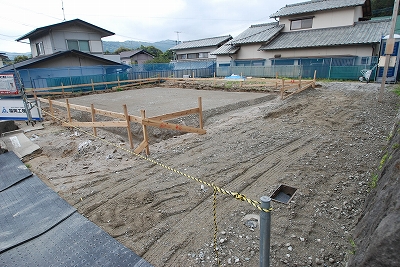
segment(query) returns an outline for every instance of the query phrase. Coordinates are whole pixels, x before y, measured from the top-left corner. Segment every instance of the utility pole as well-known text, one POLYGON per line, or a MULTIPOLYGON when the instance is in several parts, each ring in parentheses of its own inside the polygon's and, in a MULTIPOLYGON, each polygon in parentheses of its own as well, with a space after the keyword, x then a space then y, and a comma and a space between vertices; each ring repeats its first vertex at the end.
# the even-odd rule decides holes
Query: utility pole
POLYGON ((387 39, 386 46, 384 54, 385 54, 385 60, 384 69, 382 77, 381 86, 378 99, 378 102, 382 102, 383 98, 383 95, 386 81, 387 75, 390 59, 394 49, 395 40, 394 39, 394 33, 396 25, 397 15, 398 17, 399 0, 395 0, 392 17, 389 38, 387 39))

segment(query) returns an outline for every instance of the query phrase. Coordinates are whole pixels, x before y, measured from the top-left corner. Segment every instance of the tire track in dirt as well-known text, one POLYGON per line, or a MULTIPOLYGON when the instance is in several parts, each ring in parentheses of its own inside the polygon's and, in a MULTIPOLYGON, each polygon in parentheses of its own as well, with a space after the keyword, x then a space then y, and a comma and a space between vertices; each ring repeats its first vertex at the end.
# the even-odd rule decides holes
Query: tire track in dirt
MULTIPOLYGON (((269 177, 277 171, 285 167, 288 163, 287 161, 281 161, 276 159, 276 154, 287 157, 289 152, 298 151, 297 153, 293 153, 288 157, 290 158, 289 163, 295 161, 304 154, 308 150, 308 146, 312 147, 311 140, 314 138, 304 137, 280 145, 274 149, 275 155, 268 155, 257 159, 256 162, 252 161, 245 169, 242 173, 232 180, 222 186, 224 189, 235 188, 233 191, 242 192, 251 187, 260 188, 256 184, 259 179, 263 180, 262 183, 265 183, 265 177, 269 177), (264 165, 261 172, 260 170, 259 164, 264 165), (297 149, 299 146, 304 148, 304 150, 297 149)), ((185 235, 193 236, 196 232, 185 232, 184 236, 181 233, 181 229, 174 228, 158 238, 158 242, 152 245, 143 256, 151 258, 160 253, 160 249, 166 245, 164 244, 180 244, 178 243, 184 244, 187 240, 185 235)), ((210 201, 199 201, 184 218, 180 222, 180 224, 189 225, 200 218, 209 218, 201 222, 201 225, 212 225, 210 214, 211 212, 210 201)), ((161 258, 168 259, 168 263, 173 265, 179 263, 174 261, 178 259, 180 255, 176 255, 174 249, 178 249, 180 246, 174 247, 176 248, 171 249, 161 258)), ((217 208, 220 209, 233 208, 237 203, 233 202, 237 200, 231 200, 227 197, 228 201, 219 204, 217 208)), ((205 243, 212 242, 212 236, 208 235, 208 240, 203 238, 205 243)), ((256 209, 249 205, 248 209, 256 209)), ((156 262, 161 265, 160 266, 166 262, 156 262)), ((221 176, 220 172, 215 175, 221 176)), ((225 219, 223 218, 219 218, 220 221, 225 219)), ((209 198, 212 197, 210 193, 209 198)))
MULTIPOLYGON (((314 266, 316 256, 330 266, 339 267, 344 266, 348 245, 347 239, 361 203, 371 169, 381 156, 379 150, 383 143, 396 103, 387 96, 384 105, 377 104, 371 83, 366 89, 347 90, 357 84, 339 83, 331 87, 307 90, 284 101, 277 99, 254 106, 242 108, 207 119, 207 135, 184 134, 151 146, 152 158, 171 167, 208 182, 213 182, 227 190, 239 192, 254 200, 263 195, 268 195, 281 183, 293 186, 298 189, 292 202, 288 205, 273 203, 273 213, 271 259, 272 266, 314 266), (336 263, 329 264, 331 257, 336 263)), ((74 159, 58 158, 59 165, 48 173, 59 192, 82 213, 105 230, 119 241, 156 266, 215 266, 212 244, 214 231, 212 188, 203 191, 198 183, 154 164, 132 159, 130 155, 126 156, 109 147, 96 145, 101 152, 89 151, 81 154, 68 144, 76 145, 86 140, 65 131, 66 140, 61 140, 59 133, 52 140, 57 146, 50 154, 56 156, 60 149, 67 149, 74 159), (82 165, 87 162, 96 166, 97 173, 87 174, 92 169, 90 165, 82 165), (115 153, 113 159, 104 160, 109 153, 115 153), (122 159, 117 160, 117 156, 122 155, 122 159)), ((228 265, 229 261, 236 266, 257 266, 259 229, 252 231, 240 220, 247 214, 258 214, 257 210, 246 202, 238 201, 229 196, 218 194, 217 199, 218 244, 223 264, 228 265)), ((38 158, 39 173, 47 173, 39 168, 50 168, 49 164, 39 164, 43 159, 38 158)), ((121 138, 103 134, 117 142, 123 142, 121 138)))

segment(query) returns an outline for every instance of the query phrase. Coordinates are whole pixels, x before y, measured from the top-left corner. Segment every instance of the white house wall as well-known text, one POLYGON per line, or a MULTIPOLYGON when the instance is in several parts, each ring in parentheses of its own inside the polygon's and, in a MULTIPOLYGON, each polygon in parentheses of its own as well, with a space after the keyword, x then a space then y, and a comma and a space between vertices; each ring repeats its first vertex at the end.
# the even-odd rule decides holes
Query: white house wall
POLYGON ((36 48, 36 44, 42 42, 43 44, 44 51, 44 55, 48 55, 53 53, 53 48, 52 41, 49 35, 47 35, 35 39, 31 39, 30 41, 30 45, 32 54, 32 57, 37 57, 38 55, 36 48))
POLYGON ((312 29, 325 28, 354 25, 352 24, 360 19, 362 16, 362 7, 350 8, 345 8, 337 10, 321 11, 314 14, 300 15, 289 17, 284 17, 280 18, 279 23, 285 25, 283 32, 290 32, 290 25, 291 20, 300 18, 305 17, 314 16, 313 19, 312 29))
POLYGON ((238 57, 237 56, 236 54, 232 55, 231 56, 231 57, 227 55, 218 55, 217 58, 217 62, 220 63, 228 63, 232 61, 230 60, 234 60, 238 57))
POLYGON ((265 52, 261 51, 259 51, 257 50, 261 47, 260 43, 256 43, 258 44, 251 44, 241 45, 241 49, 236 53, 237 55, 237 59, 241 59, 245 60, 250 59, 254 59, 265 58, 265 52))
MULTIPOLYGON (((90 28, 82 27, 75 25, 75 26, 62 29, 53 30, 53 39, 58 42, 56 43, 55 44, 55 52, 60 51, 66 51, 67 49, 66 40, 86 40, 90 42, 91 43, 94 41, 101 41, 101 37, 99 33, 94 32, 90 32, 90 28)), ((104 51, 97 51, 99 50, 97 46, 94 52, 101 53, 104 51)))
POLYGON ((54 29, 50 31, 47 35, 37 38, 30 40, 30 45, 32 54, 32 58, 38 56, 36 49, 36 43, 43 42, 44 49, 45 55, 52 54, 61 51, 66 51, 67 47, 66 40, 85 40, 89 41, 91 48, 91 54, 103 54, 101 39, 101 35, 95 31, 91 31, 91 28, 83 27, 76 25, 72 27, 66 27, 54 29))

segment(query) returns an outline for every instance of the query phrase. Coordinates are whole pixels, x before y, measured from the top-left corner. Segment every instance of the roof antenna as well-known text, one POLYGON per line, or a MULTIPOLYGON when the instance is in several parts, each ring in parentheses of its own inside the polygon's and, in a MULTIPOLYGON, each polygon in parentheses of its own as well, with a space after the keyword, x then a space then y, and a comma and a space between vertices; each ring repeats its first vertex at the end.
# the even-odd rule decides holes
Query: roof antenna
POLYGON ((175 31, 175 32, 177 35, 177 39, 176 43, 178 46, 179 42, 179 33, 182 33, 178 31, 175 31))
POLYGON ((63 21, 67 20, 65 18, 64 8, 63 4, 63 0, 61 0, 62 4, 63 17, 63 21))

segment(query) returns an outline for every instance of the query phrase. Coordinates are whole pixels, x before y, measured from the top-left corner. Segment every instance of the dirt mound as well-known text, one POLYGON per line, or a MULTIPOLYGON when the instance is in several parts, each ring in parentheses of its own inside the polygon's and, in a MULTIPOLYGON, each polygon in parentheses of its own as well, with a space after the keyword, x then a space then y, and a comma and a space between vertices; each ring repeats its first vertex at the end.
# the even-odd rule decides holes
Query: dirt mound
MULTIPOLYGON (((298 189, 290 205, 273 203, 271 247, 271 266, 307 266, 311 265, 344 266, 352 250, 353 229, 362 211, 362 206, 369 193, 371 178, 377 169, 395 117, 399 98, 390 91, 386 91, 383 104, 377 101, 379 84, 339 83, 321 83, 321 87, 310 89, 282 101, 277 95, 274 99, 215 114, 207 118, 205 135, 187 134, 150 144, 151 159, 166 165, 160 165, 131 154, 125 149, 116 148, 112 143, 124 148, 129 147, 126 136, 120 136, 98 129, 100 140, 81 132, 46 123, 45 130, 33 132, 39 137, 34 141, 42 147, 42 155, 27 160, 32 170, 80 212, 155 266, 215 266, 213 212, 213 189, 202 186, 189 177, 195 177, 234 192, 239 192, 254 200, 259 200, 261 196, 269 195, 282 183, 298 189), (174 169, 191 176, 185 177, 174 169)), ((222 266, 259 266, 259 228, 250 227, 242 219, 246 215, 259 213, 254 207, 225 195, 218 194, 216 210, 218 252, 222 266)))

